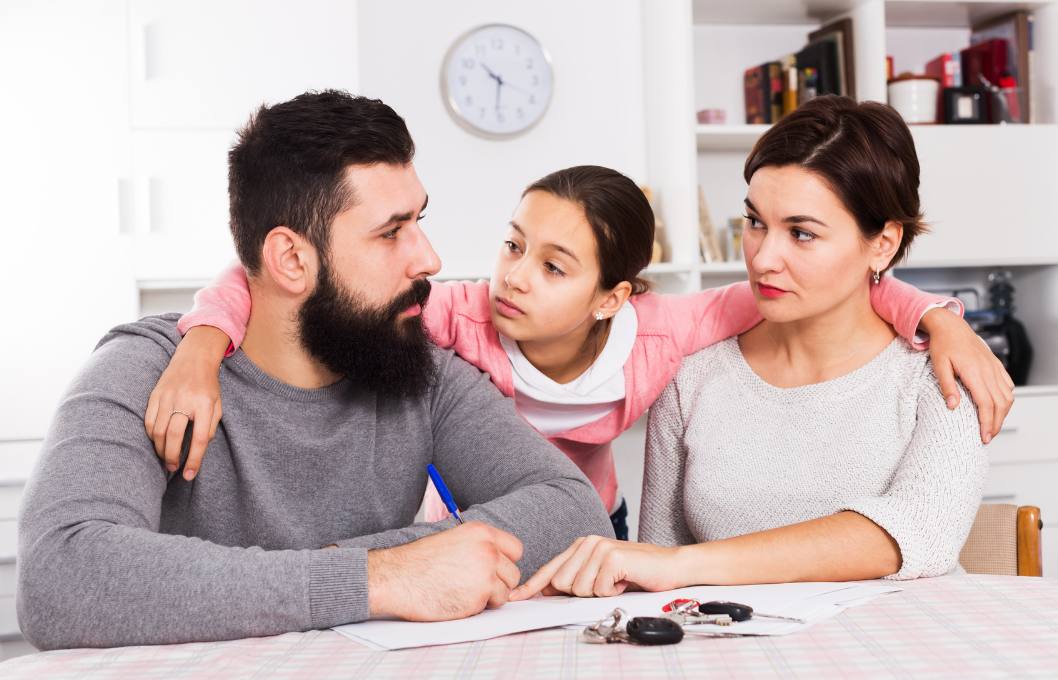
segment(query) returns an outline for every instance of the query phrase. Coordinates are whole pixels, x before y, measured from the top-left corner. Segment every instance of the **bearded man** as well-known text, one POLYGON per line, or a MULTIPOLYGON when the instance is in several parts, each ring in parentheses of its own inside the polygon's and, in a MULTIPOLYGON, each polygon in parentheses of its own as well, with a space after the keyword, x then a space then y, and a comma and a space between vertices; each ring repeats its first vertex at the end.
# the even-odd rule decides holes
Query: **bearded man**
POLYGON ((175 456, 159 459, 143 426, 149 395, 181 339, 172 313, 117 327, 105 336, 61 402, 24 495, 19 527, 18 616, 25 638, 41 649, 161 644, 241 638, 335 626, 386 613, 420 621, 459 618, 505 603, 510 590, 582 535, 612 535, 610 522, 592 486, 569 460, 530 427, 481 372, 429 342, 420 315, 440 263, 419 225, 427 197, 412 164, 414 145, 402 118, 380 102, 329 90, 260 109, 242 131, 228 158, 232 234, 249 282, 252 311, 242 348, 224 361, 219 377, 225 412, 205 455, 208 475, 179 470, 188 457, 190 435, 175 456), (413 524, 432 462, 465 507, 464 523, 413 524))

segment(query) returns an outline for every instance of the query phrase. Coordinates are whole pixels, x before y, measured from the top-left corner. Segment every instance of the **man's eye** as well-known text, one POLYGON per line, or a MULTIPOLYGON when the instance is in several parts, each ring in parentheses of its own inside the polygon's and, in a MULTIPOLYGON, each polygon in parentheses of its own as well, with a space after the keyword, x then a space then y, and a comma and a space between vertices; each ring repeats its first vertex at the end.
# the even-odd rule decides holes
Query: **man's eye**
POLYGON ((425 219, 426 215, 425 213, 421 213, 417 218, 418 221, 421 221, 425 219))
POLYGON ((382 234, 382 238, 388 239, 392 240, 396 238, 397 232, 400 232, 401 227, 397 227, 392 230, 382 234))

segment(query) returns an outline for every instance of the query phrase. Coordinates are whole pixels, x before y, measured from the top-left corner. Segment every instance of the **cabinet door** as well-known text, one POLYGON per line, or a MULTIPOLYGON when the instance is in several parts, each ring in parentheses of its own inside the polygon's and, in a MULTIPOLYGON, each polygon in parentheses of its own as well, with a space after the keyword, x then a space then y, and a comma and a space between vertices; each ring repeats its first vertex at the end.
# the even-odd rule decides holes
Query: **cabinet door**
POLYGON ((134 129, 232 129, 243 124, 250 113, 264 102, 281 102, 309 89, 335 89, 358 90, 357 45, 357 3, 350 0, 228 0, 219 3, 206 0, 131 0, 129 4, 129 42, 132 124, 134 129))
POLYGON ((1049 264, 1058 262, 1058 230, 1053 229, 1053 195, 1058 183, 1058 166, 1052 162, 1058 147, 1058 125, 982 125, 944 126, 912 126, 921 169, 920 193, 923 212, 932 232, 914 243, 910 262, 916 266, 1049 264))

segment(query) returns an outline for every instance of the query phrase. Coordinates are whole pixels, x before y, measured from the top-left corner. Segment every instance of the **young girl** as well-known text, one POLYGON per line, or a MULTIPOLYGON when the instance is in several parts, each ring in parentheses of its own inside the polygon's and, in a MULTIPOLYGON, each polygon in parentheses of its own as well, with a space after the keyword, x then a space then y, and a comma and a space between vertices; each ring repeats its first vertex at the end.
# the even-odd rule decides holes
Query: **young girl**
MULTIPOLYGON (((654 236, 654 215, 642 191, 626 176, 603 167, 580 166, 554 172, 527 187, 513 216, 490 281, 434 283, 423 317, 434 341, 488 373, 500 391, 514 400, 521 415, 576 463, 594 485, 614 521, 616 535, 627 538, 626 514, 615 473, 611 442, 641 417, 677 372, 682 358, 725 338, 745 332, 762 320, 748 282, 682 296, 650 294, 647 283, 636 276, 649 264, 654 236)), ((177 326, 186 335, 150 399, 145 424, 163 458, 170 412, 186 411, 212 438, 221 410, 216 374, 222 357, 241 343, 251 306, 244 270, 237 263, 196 295, 196 306, 177 326), (232 343, 217 344, 214 334, 197 335, 191 328, 207 324, 223 330, 232 343)), ((939 306, 962 312, 959 301, 923 293, 888 276, 872 289, 871 301, 879 315, 922 350, 927 342, 915 336, 920 323, 933 339, 933 360, 952 409, 959 397, 952 372, 960 374, 981 409, 982 436, 987 440, 996 432, 1009 406, 1012 384, 994 357, 960 318, 939 306), (997 403, 996 418, 984 403, 997 403)), ((190 451, 183 476, 191 480, 197 472, 205 443, 190 451)), ((438 498, 428 493, 427 520, 438 520, 446 514, 438 498)))

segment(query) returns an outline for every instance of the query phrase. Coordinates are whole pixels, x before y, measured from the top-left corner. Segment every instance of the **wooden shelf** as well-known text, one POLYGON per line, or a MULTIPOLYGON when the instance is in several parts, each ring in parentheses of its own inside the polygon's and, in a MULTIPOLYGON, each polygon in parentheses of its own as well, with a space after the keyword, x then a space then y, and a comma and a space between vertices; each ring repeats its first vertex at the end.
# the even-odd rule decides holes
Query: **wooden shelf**
POLYGON ((771 127, 770 125, 724 124, 726 125, 696 125, 697 151, 749 151, 763 133, 771 127))

